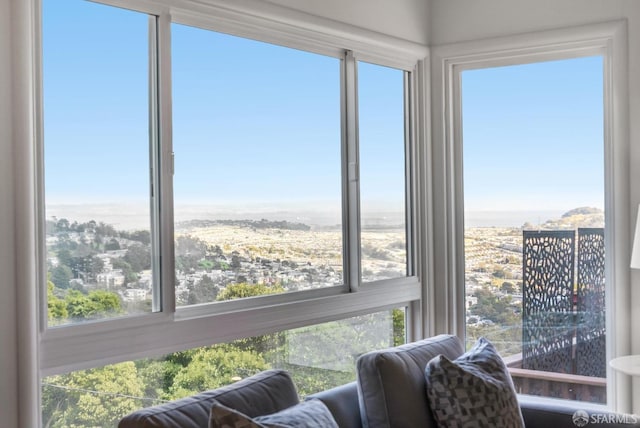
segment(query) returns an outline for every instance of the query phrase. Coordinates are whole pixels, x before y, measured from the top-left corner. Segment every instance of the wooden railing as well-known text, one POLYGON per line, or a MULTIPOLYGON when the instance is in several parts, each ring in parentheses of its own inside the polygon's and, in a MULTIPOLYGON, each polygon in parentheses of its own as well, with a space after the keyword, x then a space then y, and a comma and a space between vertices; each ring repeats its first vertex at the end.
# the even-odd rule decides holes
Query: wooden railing
POLYGON ((579 375, 536 370, 525 369, 521 368, 522 359, 521 353, 504 359, 513 380, 515 388, 517 393, 524 394, 557 398, 606 404, 606 378, 579 375))

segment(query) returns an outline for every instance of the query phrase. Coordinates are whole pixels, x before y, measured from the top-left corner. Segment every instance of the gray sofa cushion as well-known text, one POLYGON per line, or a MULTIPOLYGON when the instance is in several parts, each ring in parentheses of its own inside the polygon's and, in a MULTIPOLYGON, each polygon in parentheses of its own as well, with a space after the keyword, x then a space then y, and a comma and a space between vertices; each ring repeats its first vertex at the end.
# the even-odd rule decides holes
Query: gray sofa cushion
POLYGON ((429 428, 437 426, 431 413, 427 399, 424 369, 431 359, 441 354, 450 359, 455 359, 463 353, 462 344, 456 336, 440 335, 394 348, 370 352, 359 357, 356 363, 357 382, 362 423, 364 428, 429 428))
POLYGON ((302 402, 296 405, 272 414, 251 418, 233 409, 227 407, 215 401, 212 407, 209 428, 227 428, 231 427, 238 428, 338 428, 337 424, 328 408, 322 401, 316 399, 302 402))
POLYGON ((340 428, 362 428, 362 423, 359 408, 357 386, 355 381, 347 384, 341 385, 328 390, 323 391, 310 395, 305 399, 318 399, 325 403, 327 407, 331 412, 335 420, 340 428))
POLYGON ((289 374, 281 370, 268 370, 242 380, 230 385, 164 404, 139 410, 130 414, 121 420, 118 428, 202 428, 208 426, 210 412, 213 402, 217 401, 250 417, 274 413, 297 404, 299 400, 296 389, 289 374))

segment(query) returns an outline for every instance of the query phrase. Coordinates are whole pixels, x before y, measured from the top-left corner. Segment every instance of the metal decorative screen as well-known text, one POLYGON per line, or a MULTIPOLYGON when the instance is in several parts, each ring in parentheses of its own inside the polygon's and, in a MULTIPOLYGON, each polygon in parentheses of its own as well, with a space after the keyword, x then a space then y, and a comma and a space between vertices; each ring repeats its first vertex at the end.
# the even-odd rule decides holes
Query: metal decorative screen
POLYGON ((573 304, 575 253, 575 231, 523 231, 523 368, 564 373, 573 373, 572 344, 574 335, 573 304))
POLYGON ((605 332, 605 251, 604 228, 579 228, 578 233, 577 281, 577 297, 576 364, 576 374, 588 376, 606 377, 605 332))

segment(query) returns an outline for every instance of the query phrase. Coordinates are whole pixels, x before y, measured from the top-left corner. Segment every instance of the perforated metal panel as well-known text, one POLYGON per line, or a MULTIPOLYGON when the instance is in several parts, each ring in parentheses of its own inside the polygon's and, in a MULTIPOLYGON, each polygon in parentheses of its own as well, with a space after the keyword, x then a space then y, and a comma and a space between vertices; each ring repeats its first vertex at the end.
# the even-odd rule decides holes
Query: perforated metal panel
POLYGON ((574 328, 573 296, 575 257, 575 231, 523 231, 523 368, 573 374, 572 342, 575 333, 574 328))
POLYGON ((576 374, 588 376, 606 377, 605 294, 605 251, 604 228, 578 228, 577 294, 576 369, 576 374))

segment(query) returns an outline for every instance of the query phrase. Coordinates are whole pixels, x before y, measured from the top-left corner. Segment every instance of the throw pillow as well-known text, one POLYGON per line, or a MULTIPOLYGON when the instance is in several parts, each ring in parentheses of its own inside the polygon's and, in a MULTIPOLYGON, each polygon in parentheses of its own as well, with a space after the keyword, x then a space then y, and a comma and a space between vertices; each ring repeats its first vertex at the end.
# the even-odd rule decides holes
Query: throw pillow
POLYGON ((434 358, 426 365, 425 374, 429 404, 440 428, 509 428, 524 427, 524 423, 511 377, 504 363, 492 344, 486 338, 480 338, 471 350, 452 361, 441 355, 434 358))
POLYGON ((253 419, 239 412, 229 408, 218 402, 214 403, 211 410, 209 428, 338 428, 338 426, 329 410, 323 402, 316 399, 312 399, 273 414, 255 417, 253 419))

